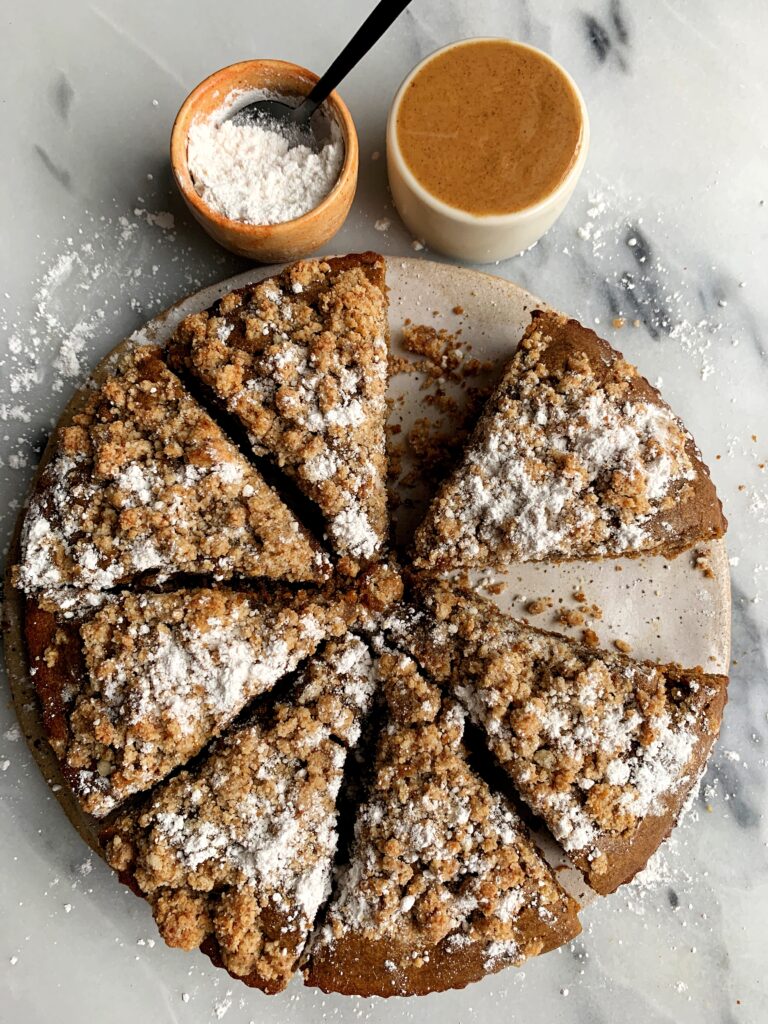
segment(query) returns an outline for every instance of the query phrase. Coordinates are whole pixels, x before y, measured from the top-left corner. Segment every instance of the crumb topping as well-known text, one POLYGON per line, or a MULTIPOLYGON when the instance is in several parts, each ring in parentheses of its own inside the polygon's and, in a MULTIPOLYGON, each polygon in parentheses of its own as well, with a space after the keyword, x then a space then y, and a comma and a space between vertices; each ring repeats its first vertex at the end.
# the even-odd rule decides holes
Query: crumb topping
MULTIPOLYGON (((67 738, 54 744, 86 811, 101 817, 133 793, 144 790, 194 755, 235 718, 249 700, 271 687, 314 651, 325 636, 345 631, 349 611, 338 601, 326 601, 301 593, 287 602, 267 604, 246 594, 222 590, 185 590, 167 593, 126 594, 107 600, 98 611, 79 625, 84 665, 83 675, 72 682, 73 692, 64 695, 68 725, 67 738)), ((56 659, 55 645, 44 657, 56 659)))
POLYGON ((659 547, 660 539, 651 528, 655 519, 691 497, 696 472, 689 449, 689 438, 681 423, 648 385, 638 389, 639 373, 621 358, 608 359, 612 351, 594 336, 595 352, 588 353, 577 340, 564 346, 562 335, 570 323, 555 314, 541 314, 533 320, 480 419, 460 465, 437 496, 415 540, 419 564, 436 567, 614 555, 659 547))
POLYGON ((127 874, 149 900, 162 935, 170 945, 193 949, 212 937, 225 968, 273 992, 282 989, 291 977, 321 904, 330 891, 331 867, 337 841, 336 803, 348 746, 356 741, 374 692, 370 653, 359 639, 350 635, 328 643, 296 686, 294 700, 259 709, 248 723, 220 741, 202 763, 160 786, 140 808, 127 812, 106 833, 106 854, 112 867, 127 874))
POLYGON ((542 950, 542 935, 519 928, 522 909, 533 908, 545 921, 562 911, 568 900, 526 837, 516 814, 501 796, 493 794, 469 766, 463 744, 464 715, 458 704, 424 679, 410 658, 387 650, 380 656, 377 669, 386 702, 386 723, 378 741, 373 778, 365 800, 357 812, 350 864, 342 873, 324 925, 310 956, 332 956, 334 943, 352 933, 365 942, 389 937, 402 945, 403 961, 393 963, 393 969, 418 967, 440 942, 448 952, 480 944, 488 970, 494 962, 517 963, 542 950))
POLYGON ((372 558, 384 543, 387 531, 385 430, 388 347, 387 303, 383 279, 383 261, 369 262, 359 257, 357 262, 343 261, 338 269, 332 261, 302 260, 278 276, 224 297, 211 310, 188 317, 180 326, 171 345, 172 360, 197 376, 246 428, 255 452, 275 459, 324 514, 331 543, 339 554, 360 561, 372 558))
POLYGON ((16 583, 28 591, 61 586, 110 588, 147 571, 205 573, 220 578, 241 574, 313 581, 326 575, 327 559, 290 511, 162 362, 157 348, 146 346, 129 352, 68 426, 59 431, 55 455, 44 471, 26 518, 22 540, 22 561, 16 572, 16 583))
POLYGON ((724 680, 696 671, 638 662, 605 651, 595 652, 563 637, 538 631, 503 615, 496 606, 475 595, 440 585, 426 595, 425 607, 390 616, 387 631, 422 663, 431 676, 448 685, 487 735, 490 748, 511 777, 519 794, 544 821, 567 852, 581 856, 598 875, 610 866, 600 846, 608 836, 630 841, 644 818, 664 813, 669 796, 687 791, 694 781, 690 769, 699 737, 709 727, 708 707, 724 680))

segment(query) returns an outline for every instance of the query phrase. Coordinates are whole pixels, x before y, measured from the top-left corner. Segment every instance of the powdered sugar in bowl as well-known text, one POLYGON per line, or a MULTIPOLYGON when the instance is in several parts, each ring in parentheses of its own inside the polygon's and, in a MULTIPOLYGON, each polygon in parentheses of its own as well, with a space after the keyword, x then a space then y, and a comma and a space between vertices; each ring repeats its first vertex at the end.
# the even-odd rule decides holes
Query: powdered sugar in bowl
POLYGON ((292 150, 277 135, 261 130, 236 130, 227 118, 243 105, 266 94, 288 97, 304 97, 319 77, 298 65, 276 60, 251 60, 232 65, 211 75, 188 96, 177 115, 171 138, 171 161, 175 180, 190 211, 214 240, 236 254, 269 263, 299 258, 324 245, 341 227, 354 199, 358 170, 358 142, 350 112, 335 91, 318 112, 318 146, 314 152, 303 148, 292 150))

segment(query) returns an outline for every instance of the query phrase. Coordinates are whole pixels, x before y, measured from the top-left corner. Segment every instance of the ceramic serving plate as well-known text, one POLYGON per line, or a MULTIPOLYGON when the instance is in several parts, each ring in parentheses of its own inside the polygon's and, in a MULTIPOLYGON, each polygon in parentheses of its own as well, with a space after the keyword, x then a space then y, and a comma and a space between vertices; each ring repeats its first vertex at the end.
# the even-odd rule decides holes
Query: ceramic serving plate
MULTIPOLYGON (((95 907, 72 919, 71 943, 49 951, 52 960, 66 959, 73 992, 61 993, 66 1004, 87 985, 93 1016, 102 1005, 110 1021, 191 1021, 215 1019, 232 1010, 231 1020, 286 1024, 326 1019, 334 1021, 465 1021, 472 1010, 499 1008, 513 978, 507 970, 463 991, 408 1000, 369 1001, 322 995, 295 982, 279 997, 265 997, 217 972, 201 954, 167 950, 157 935, 147 906, 121 890, 115 876, 100 867, 91 882, 95 907), (138 927, 156 943, 137 969, 141 974, 130 973, 135 960, 125 949, 126 934, 138 927)), ((554 607, 576 608, 571 595, 581 589, 602 611, 602 619, 590 622, 604 647, 619 639, 631 645, 633 656, 702 666, 708 672, 727 673, 730 651, 730 584, 725 542, 719 541, 699 550, 709 567, 705 574, 690 551, 671 561, 658 557, 520 567, 482 582, 506 584, 493 598, 505 610, 521 617, 532 600, 549 597, 554 607)), ((402 356, 403 325, 408 321, 446 330, 460 342, 466 356, 488 364, 469 384, 484 388, 495 380, 528 323, 531 310, 544 303, 516 285, 487 274, 420 260, 391 258, 388 263, 393 351, 402 356)), ((84 840, 96 849, 92 819, 82 814, 59 776, 58 766, 42 734, 21 640, 22 603, 20 595, 6 582, 6 662, 20 725, 47 782, 84 840)), ((110 359, 126 345, 166 342, 183 316, 205 308, 226 292, 272 274, 276 268, 256 268, 190 296, 157 317, 103 360, 93 376, 102 376, 110 359)), ((390 424, 400 428, 394 440, 403 450, 403 476, 411 469, 408 449, 402 442, 417 419, 439 419, 420 374, 400 373, 392 378, 390 424)), ((422 484, 397 490, 397 537, 406 540, 429 500, 430 490, 422 484)), ((561 870, 561 880, 584 905, 595 898, 577 873, 562 864, 550 843, 544 851, 561 870)), ((557 977, 558 952, 526 965, 524 970, 557 977)), ((551 610, 531 621, 578 637, 582 627, 557 626, 551 610)), ((462 386, 446 384, 444 388, 460 407, 469 394, 462 386)), ((70 419, 83 398, 77 395, 62 414, 60 424, 70 419)), ((18 556, 18 528, 7 563, 12 566, 18 556)), ((65 829, 64 821, 54 820, 51 829, 65 829)), ((42 468, 50 454, 50 445, 40 462, 42 468)))

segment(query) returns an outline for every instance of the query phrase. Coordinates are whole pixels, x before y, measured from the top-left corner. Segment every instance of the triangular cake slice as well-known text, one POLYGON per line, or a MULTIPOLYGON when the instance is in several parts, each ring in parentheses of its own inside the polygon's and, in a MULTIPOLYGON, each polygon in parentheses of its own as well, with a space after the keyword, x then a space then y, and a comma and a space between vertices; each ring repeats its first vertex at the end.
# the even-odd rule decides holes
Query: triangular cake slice
POLYGON ((108 861, 132 889, 149 900, 160 931, 168 945, 189 949, 201 946, 213 961, 246 983, 270 993, 284 989, 294 971, 320 906, 330 891, 332 864, 337 842, 336 801, 349 746, 355 743, 374 692, 370 653, 363 642, 349 634, 343 640, 329 642, 300 679, 289 699, 257 708, 248 722, 220 739, 202 761, 162 784, 141 805, 124 813, 101 837, 108 861))
POLYGON ((670 832, 701 773, 718 732, 727 693, 727 678, 677 666, 635 661, 623 655, 593 649, 566 638, 530 627, 503 614, 493 603, 444 583, 421 593, 422 602, 409 611, 390 616, 388 632, 412 654, 432 678, 448 686, 485 732, 492 753, 511 779, 519 795, 544 822, 595 890, 605 895, 633 877, 670 832))
POLYGON ((440 489, 415 536, 416 565, 437 571, 486 566, 504 567, 512 562, 595 558, 656 553, 672 556, 698 542, 722 536, 727 526, 715 490, 693 440, 656 391, 622 356, 592 331, 553 312, 537 311, 519 346, 482 413, 458 467, 440 489))
POLYGON ((168 369, 155 347, 145 346, 129 351, 57 436, 55 453, 42 474, 26 517, 15 582, 29 592, 62 585, 107 589, 147 572, 208 574, 220 578, 242 575, 313 581, 327 576, 327 558, 284 503, 168 369))
POLYGON ((314 651, 325 636, 343 634, 354 612, 348 600, 304 592, 282 593, 272 586, 269 593, 203 589, 102 597, 96 608, 64 616, 43 602, 28 599, 25 629, 30 668, 41 703, 44 730, 60 762, 64 775, 86 811, 101 818, 132 794, 145 790, 191 758, 232 721, 252 698, 267 690, 314 651))
POLYGON ((386 704, 385 722, 379 738, 368 792, 357 813, 348 867, 341 870, 324 922, 310 945, 305 981, 326 991, 371 996, 411 995, 462 987, 488 974, 564 943, 580 933, 576 904, 564 891, 534 847, 516 813, 504 797, 491 791, 470 766, 463 742, 464 714, 456 701, 425 680, 412 660, 398 652, 383 652, 377 665, 386 704))
POLYGON ((169 347, 171 363, 199 379, 215 400, 244 425, 256 454, 267 456, 283 469, 323 514, 331 544, 340 557, 341 569, 354 572, 359 564, 376 556, 386 541, 388 529, 385 432, 388 367, 388 325, 384 259, 373 253, 322 260, 306 260, 290 266, 278 276, 226 295, 209 310, 184 319, 169 347))

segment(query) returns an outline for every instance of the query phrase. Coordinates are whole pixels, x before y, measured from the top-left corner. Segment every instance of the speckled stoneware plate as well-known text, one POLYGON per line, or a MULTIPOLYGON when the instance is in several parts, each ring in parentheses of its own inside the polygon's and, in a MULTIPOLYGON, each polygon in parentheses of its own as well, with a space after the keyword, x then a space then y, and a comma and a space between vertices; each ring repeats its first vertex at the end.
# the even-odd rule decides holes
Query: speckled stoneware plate
MULTIPOLYGON (((505 610, 522 617, 531 599, 550 598, 553 608, 533 620, 538 625, 578 637, 583 626, 569 628, 555 622, 554 612, 561 606, 575 610, 572 594, 579 589, 602 611, 602 619, 589 621, 602 646, 610 647, 616 639, 630 645, 634 656, 701 666, 708 672, 727 674, 730 654, 730 581, 725 542, 721 540, 669 560, 660 556, 518 567, 506 574, 494 573, 493 581, 507 584, 493 599, 505 610), (697 554, 705 555, 706 573, 695 564, 697 554)), ((490 365, 469 382, 474 387, 488 386, 496 379, 527 325, 531 310, 546 303, 510 282, 483 273, 421 260, 389 258, 388 263, 392 348, 396 355, 406 355, 402 345, 403 326, 407 321, 446 330, 460 341, 467 354, 490 365)), ((68 816, 86 842, 98 852, 93 819, 82 813, 60 776, 57 762, 44 738, 24 654, 21 631, 22 601, 6 580, 6 662, 20 724, 43 773, 68 816)), ((183 316, 205 308, 228 291, 273 274, 278 267, 256 268, 191 295, 150 321, 142 330, 116 347, 94 370, 93 380, 103 376, 115 354, 134 344, 166 342, 183 316)), ((359 1020, 356 1001, 338 997, 326 998, 303 988, 296 980, 283 995, 268 999, 242 989, 246 998, 259 999, 259 1022, 282 1021, 290 999, 292 1020, 316 1020, 319 1006, 337 1005, 334 1020, 359 1020), (297 996, 306 1006, 297 1018, 297 996)), ((402 439, 418 419, 438 419, 420 375, 401 373, 392 378, 390 424, 399 424, 402 439)), ((406 540, 429 500, 428 488, 417 486, 398 492, 397 537, 406 540)), ((547 837, 540 836, 545 854, 560 871, 560 880, 583 905, 596 898, 547 837)), ((418 1004, 421 1010, 441 1005, 450 995, 424 997, 418 1004)), ((84 399, 78 394, 66 408, 59 422, 67 422, 84 399)), ((445 388, 459 405, 469 400, 467 391, 458 386, 445 388)), ((18 526, 9 555, 8 566, 18 560, 18 526)), ((476 991, 499 983, 487 978, 472 989, 476 991)), ((50 456, 50 445, 43 455, 38 474, 50 456)), ((403 473, 409 470, 407 450, 403 456, 403 473)))

